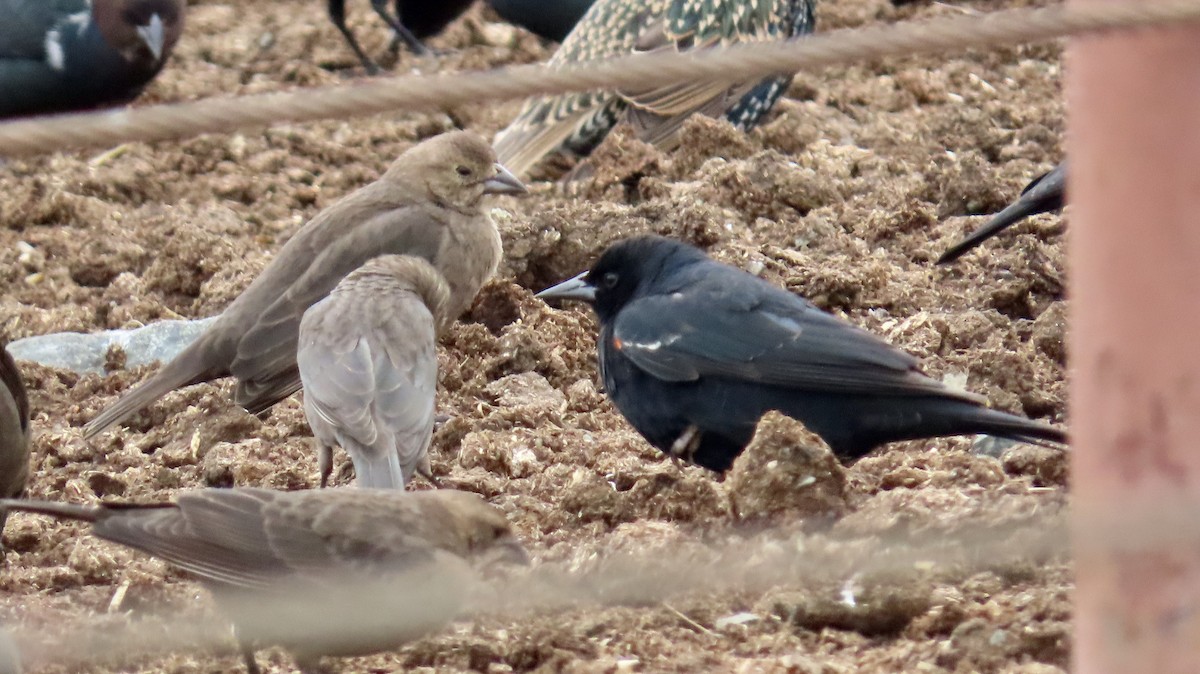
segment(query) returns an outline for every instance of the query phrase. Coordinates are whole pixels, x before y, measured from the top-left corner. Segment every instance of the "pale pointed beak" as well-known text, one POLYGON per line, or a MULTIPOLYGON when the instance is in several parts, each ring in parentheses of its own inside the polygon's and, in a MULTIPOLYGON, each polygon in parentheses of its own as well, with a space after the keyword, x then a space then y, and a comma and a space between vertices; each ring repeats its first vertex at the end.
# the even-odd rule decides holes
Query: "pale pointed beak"
POLYGON ((138 26, 136 29, 138 34, 150 51, 154 57, 155 62, 160 61, 164 50, 165 40, 165 30, 163 22, 160 16, 156 13, 151 18, 148 24, 144 26, 138 26))
POLYGON ((534 296, 545 300, 578 300, 593 303, 596 298, 596 288, 586 281, 587 272, 583 272, 575 277, 539 292, 534 296))
POLYGON ((528 192, 526 186, 511 172, 501 164, 495 163, 496 175, 484 181, 484 194, 524 194, 528 192))

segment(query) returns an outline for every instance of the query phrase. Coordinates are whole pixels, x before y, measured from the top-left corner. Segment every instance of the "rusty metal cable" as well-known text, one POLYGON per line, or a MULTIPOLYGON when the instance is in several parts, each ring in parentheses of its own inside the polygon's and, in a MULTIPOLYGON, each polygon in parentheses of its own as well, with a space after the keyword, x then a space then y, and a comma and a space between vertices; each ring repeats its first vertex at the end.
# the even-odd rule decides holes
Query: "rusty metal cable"
POLYGON ((826 33, 786 42, 745 44, 695 53, 659 52, 628 56, 554 69, 538 64, 478 72, 404 76, 273 94, 214 98, 192 102, 22 120, 0 124, 0 156, 13 157, 75 148, 112 146, 124 142, 182 139, 205 133, 225 133, 251 128, 332 118, 352 118, 396 110, 438 110, 464 104, 597 89, 634 89, 659 86, 682 80, 720 77, 745 79, 866 60, 966 50, 1113 30, 1166 26, 1200 20, 1200 0, 1175 0, 1168 2, 1112 3, 1001 11, 978 16, 960 16, 826 33))

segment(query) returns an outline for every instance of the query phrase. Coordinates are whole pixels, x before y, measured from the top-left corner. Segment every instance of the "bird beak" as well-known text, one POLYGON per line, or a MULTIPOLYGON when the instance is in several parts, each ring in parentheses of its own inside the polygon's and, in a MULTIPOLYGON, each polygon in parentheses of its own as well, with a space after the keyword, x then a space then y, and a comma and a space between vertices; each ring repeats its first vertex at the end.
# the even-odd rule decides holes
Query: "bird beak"
POLYGON ((520 542, 515 537, 509 536, 496 541, 488 550, 476 559, 475 564, 476 568, 485 571, 495 571, 504 566, 529 566, 531 562, 527 552, 520 542))
POLYGON ((139 36, 148 48, 154 57, 155 62, 161 60, 164 48, 165 38, 165 31, 163 21, 157 13, 153 14, 148 24, 144 26, 138 26, 136 29, 139 36))
POLYGON ((501 164, 495 163, 496 175, 484 181, 484 194, 523 194, 528 192, 526 186, 511 172, 501 164))
POLYGON ((539 292, 534 296, 545 300, 578 300, 593 303, 596 298, 596 288, 586 281, 587 272, 583 272, 573 278, 539 292))

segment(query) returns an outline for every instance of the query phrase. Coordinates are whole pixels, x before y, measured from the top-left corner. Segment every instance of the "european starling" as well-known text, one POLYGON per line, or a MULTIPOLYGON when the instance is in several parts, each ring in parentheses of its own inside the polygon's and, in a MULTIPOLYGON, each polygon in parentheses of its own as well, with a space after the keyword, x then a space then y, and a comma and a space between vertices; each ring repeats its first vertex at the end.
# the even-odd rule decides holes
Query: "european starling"
POLYGON ((727 470, 751 439, 759 418, 772 409, 797 419, 819 436, 844 460, 860 457, 878 445, 894 441, 982 432, 1023 441, 1065 443, 1065 435, 1057 428, 984 407, 982 398, 950 389, 920 372, 915 358, 801 298, 738 269, 716 262, 689 245, 655 236, 643 236, 620 241, 606 250, 590 271, 538 294, 545 299, 578 299, 592 303, 601 324, 598 346, 600 367, 607 394, 629 422, 652 444, 666 453, 719 472, 727 470))
MULTIPOLYGON (((395 52, 402 41, 416 54, 428 54, 429 50, 421 40, 440 33, 448 24, 458 17, 471 5, 473 0, 395 0, 395 18, 387 12, 387 0, 371 0, 372 9, 395 31, 389 50, 395 52)), ((377 74, 380 70, 378 64, 366 54, 345 22, 345 0, 328 0, 328 10, 331 21, 342 34, 369 74, 377 74)))
POLYGON ((405 151, 380 179, 347 196, 318 214, 290 239, 261 274, 200 337, 152 377, 113 404, 85 426, 84 434, 87 438, 124 419, 174 389, 230 375, 238 380, 234 400, 252 413, 260 413, 302 387, 295 360, 302 313, 329 293, 342 278, 375 256, 406 253, 427 259, 444 276, 451 292, 445 312, 446 325, 468 308, 479 288, 495 271, 502 253, 499 233, 483 205, 484 195, 524 193, 524 185, 496 161, 492 148, 476 134, 460 131, 435 137, 405 151))
POLYGON ((125 103, 137 97, 145 86, 160 71, 181 34, 184 23, 184 0, 0 0, 0 117, 6 117, 78 110, 125 103))
MULTIPOLYGON (((4 346, 0 345, 0 429, 0 498, 13 498, 22 494, 28 481, 30 454, 30 409, 27 394, 18 368, 4 346)), ((8 512, 0 508, 0 533, 2 535, 8 512)))
POLYGON ((1067 162, 1065 161, 1049 171, 1038 176, 1025 187, 1017 200, 998 213, 986 224, 973 232, 949 249, 937 261, 938 265, 952 262, 1004 229, 1029 216, 1063 209, 1065 199, 1067 162))
POLYGON ((431 479, 427 454, 434 426, 437 379, 436 326, 443 322, 450 291, 438 271, 423 258, 390 255, 374 258, 342 280, 329 296, 307 309, 301 323, 297 361, 304 390, 305 411, 317 446, 322 488, 326 486, 332 467, 332 446, 341 446, 351 457, 359 487, 402 489, 417 471, 431 479))
MULTIPOLYGON (((789 74, 746 83, 735 80, 686 82, 645 91, 589 92, 531 99, 511 124, 497 135, 495 145, 499 158, 520 176, 545 156, 561 150, 577 156, 587 155, 620 120, 629 121, 640 139, 667 149, 677 144, 677 131, 692 113, 723 116, 741 129, 751 128, 775 103, 793 79, 789 74)), ((596 0, 548 63, 553 67, 642 51, 669 49, 684 51, 740 42, 777 40, 811 33, 814 25, 814 0, 596 0)))
POLYGON ((541 37, 556 42, 562 42, 594 2, 594 0, 491 0, 491 5, 500 18, 510 23, 520 26, 541 37))
POLYGON ((93 535, 164 559, 200 580, 212 593, 216 602, 234 623, 249 671, 257 671, 252 648, 279 644, 292 653, 303 671, 316 671, 321 656, 352 656, 387 650, 441 627, 456 615, 476 568, 502 562, 527 564, 527 554, 512 533, 504 514, 473 494, 446 489, 411 493, 389 490, 336 489, 286 492, 249 488, 199 490, 181 493, 174 504, 112 504, 93 506, 22 500, 0 501, 13 509, 90 522, 93 535))

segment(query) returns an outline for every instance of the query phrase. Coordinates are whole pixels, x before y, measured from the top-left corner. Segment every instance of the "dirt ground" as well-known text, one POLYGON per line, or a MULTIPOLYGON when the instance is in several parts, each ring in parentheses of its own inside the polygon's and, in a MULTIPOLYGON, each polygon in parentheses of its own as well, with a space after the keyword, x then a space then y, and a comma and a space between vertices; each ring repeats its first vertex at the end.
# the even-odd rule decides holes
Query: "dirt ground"
MULTIPOLYGON (((678 236, 801 294, 921 357, 926 371, 986 395, 996 407, 1061 424, 1065 409, 1062 217, 1039 216, 946 269, 931 266, 938 254, 1062 156, 1061 44, 1038 44, 945 58, 909 58, 801 73, 770 119, 747 137, 711 119, 688 123, 683 149, 668 155, 619 137, 600 148, 595 176, 570 192, 536 181, 528 198, 496 201, 507 256, 499 275, 441 345, 439 409, 453 418, 435 436, 434 471, 446 484, 480 493, 507 512, 539 564, 592 570, 618 552, 678 566, 687 587, 651 587, 631 575, 607 580, 625 588, 549 614, 487 614, 394 652, 344 662, 345 671, 788 672, 1058 672, 1069 661, 1071 568, 1061 548, 1023 543, 1031 532, 1048 531, 1068 500, 1065 458, 1057 452, 1017 446, 998 459, 969 454, 971 438, 894 444, 844 469, 785 421, 773 420, 725 481, 695 467, 678 468, 639 438, 597 391, 593 318, 584 307, 548 308, 532 292, 584 270, 609 241, 643 231, 678 236), (753 553, 791 543, 790 563, 762 582, 744 582, 753 553), (895 540, 937 542, 911 560, 873 566, 862 562, 895 540), (721 564, 693 566, 681 548, 725 545, 721 564)), ((16 160, 0 166, 0 335, 12 339, 64 330, 93 331, 217 313, 244 288, 291 232, 326 205, 373 179, 411 143, 461 124, 490 138, 517 110, 515 103, 423 115, 393 114, 94 152, 16 160)), ((318 473, 298 395, 259 421, 229 403, 227 383, 183 389, 92 445, 81 441, 79 427, 149 370, 84 376, 23 363, 36 417, 31 497, 82 502, 104 499, 163 500, 184 489, 235 484, 286 489, 314 488, 318 473)), ((116 635, 128 620, 213 614, 200 587, 162 563, 86 536, 79 526, 14 514, 7 531, 10 552, 0 578, 0 620, 16 633, 37 671, 75 671, 89 656, 75 626, 93 624, 116 635)), ((337 83, 363 74, 317 0, 191 1, 186 35, 166 69, 137 105, 337 83)), ((551 49, 477 8, 431 43, 443 54, 435 62, 402 55, 398 69, 479 68, 544 59, 551 49)), ((1008 7, 1025 2, 914 3, 895 8, 885 0, 820 0, 819 30, 1008 7)), ((214 672, 240 668, 227 643, 223 653, 122 654, 109 662, 121 672, 214 672)), ((366 49, 380 55, 389 37, 364 1, 348 8, 366 49)), ((258 658, 271 671, 291 671, 291 659, 274 650, 258 658)))

